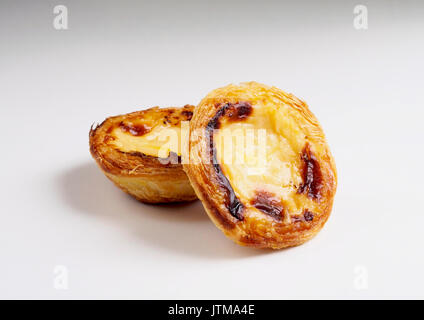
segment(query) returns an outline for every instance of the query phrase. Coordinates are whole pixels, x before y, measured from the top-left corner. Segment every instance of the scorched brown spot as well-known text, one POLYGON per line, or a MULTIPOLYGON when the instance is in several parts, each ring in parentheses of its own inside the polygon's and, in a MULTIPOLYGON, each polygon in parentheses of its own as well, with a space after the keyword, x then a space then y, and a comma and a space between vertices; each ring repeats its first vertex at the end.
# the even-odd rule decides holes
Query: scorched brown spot
POLYGON ((308 222, 313 221, 314 217, 314 214, 310 211, 307 209, 305 209, 302 216, 296 215, 291 216, 291 218, 292 222, 296 223, 297 222, 303 222, 301 221, 308 222))
POLYGON ((305 194, 310 198, 320 200, 321 196, 322 182, 322 174, 320 169, 320 165, 315 156, 310 149, 309 143, 307 144, 303 150, 301 157, 303 164, 301 171, 303 182, 299 187, 298 192, 305 194))
POLYGON ((240 103, 230 104, 226 110, 225 115, 231 121, 241 121, 245 119, 252 113, 252 109, 253 109, 250 103, 248 102, 238 102, 240 103))
POLYGON ((129 123, 130 124, 126 124, 123 122, 122 121, 119 125, 122 131, 127 132, 134 136, 141 136, 147 133, 151 130, 151 128, 143 124, 137 124, 137 125, 129 123))
POLYGON ((221 189, 225 194, 225 205, 231 215, 239 220, 244 220, 244 206, 235 193, 227 177, 223 174, 222 169, 216 158, 216 151, 213 140, 214 130, 219 128, 221 124, 221 118, 225 118, 231 121, 241 121, 247 118, 252 112, 252 105, 248 102, 240 102, 236 103, 228 103, 222 104, 212 119, 211 119, 206 127, 206 135, 209 140, 209 148, 210 158, 216 174, 217 180, 221 189))
POLYGON ((314 214, 310 211, 306 209, 304 212, 303 217, 304 215, 304 220, 307 221, 312 221, 314 218, 314 214))
POLYGON ((184 110, 180 113, 185 117, 186 120, 191 120, 192 116, 193 116, 193 112, 188 110, 184 110))
POLYGON ((251 200, 251 204, 256 208, 262 212, 266 214, 279 221, 283 220, 284 214, 284 209, 281 200, 271 193, 266 191, 257 191, 254 198, 251 200))
POLYGON ((229 212, 231 216, 239 220, 243 220, 244 216, 243 212, 244 210, 244 206, 238 198, 235 193, 227 177, 223 174, 222 169, 220 165, 217 160, 216 154, 216 150, 214 144, 214 130, 220 128, 220 119, 226 112, 230 105, 227 103, 222 106, 216 113, 214 117, 209 121, 205 129, 208 140, 208 145, 210 157, 216 176, 220 189, 224 191, 225 197, 225 205, 229 212))
POLYGON ((214 129, 220 129, 220 121, 222 117, 230 121, 234 122, 238 121, 242 121, 252 114, 253 109, 252 105, 248 102, 239 102, 237 103, 226 103, 222 105, 215 115, 211 120, 208 125, 208 127, 212 127, 214 129))

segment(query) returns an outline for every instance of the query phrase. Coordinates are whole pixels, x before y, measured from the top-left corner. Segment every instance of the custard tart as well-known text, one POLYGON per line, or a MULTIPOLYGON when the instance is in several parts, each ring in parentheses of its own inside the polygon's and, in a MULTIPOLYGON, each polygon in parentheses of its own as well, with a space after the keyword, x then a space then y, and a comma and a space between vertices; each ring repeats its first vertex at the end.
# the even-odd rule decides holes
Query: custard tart
POLYGON ((124 191, 143 202, 150 203, 159 203, 189 201, 197 199, 194 191, 182 167, 182 154, 188 147, 189 122, 192 116, 194 107, 189 104, 181 108, 160 108, 156 107, 145 110, 108 118, 100 124, 90 130, 89 137, 90 152, 105 175, 124 191))
POLYGON ((253 82, 231 85, 214 90, 205 97, 196 108, 190 123, 190 161, 183 165, 197 195, 202 202, 210 218, 224 234, 239 244, 252 247, 277 249, 299 245, 310 239, 320 231, 329 217, 331 211, 337 183, 335 163, 328 146, 321 126, 304 101, 277 88, 253 82))

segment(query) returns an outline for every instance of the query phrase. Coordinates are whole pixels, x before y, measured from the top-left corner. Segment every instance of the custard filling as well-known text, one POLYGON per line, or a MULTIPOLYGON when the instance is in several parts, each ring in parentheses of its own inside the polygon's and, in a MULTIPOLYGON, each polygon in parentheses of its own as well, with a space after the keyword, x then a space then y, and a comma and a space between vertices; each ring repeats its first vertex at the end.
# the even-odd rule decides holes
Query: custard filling
POLYGON ((164 158, 168 157, 171 152, 181 155, 181 147, 179 142, 181 141, 181 130, 180 126, 168 126, 159 124, 150 129, 150 131, 141 136, 136 136, 128 132, 126 132, 119 127, 115 128, 111 133, 111 136, 115 138, 109 143, 116 148, 124 152, 138 152, 155 157, 164 158))
POLYGON ((180 156, 188 146, 189 121, 192 114, 192 109, 186 107, 178 109, 151 109, 141 117, 128 118, 116 123, 108 130, 105 142, 117 149, 126 153, 140 153, 159 158, 168 158, 172 153, 180 156))
MULTIPOLYGON (((255 201, 266 196, 269 206, 268 210, 271 214, 280 207, 288 214, 284 218, 288 218, 292 215, 302 215, 305 206, 305 196, 298 191, 304 180, 301 168, 302 164, 302 151, 307 143, 307 133, 295 111, 284 105, 275 106, 271 103, 257 102, 252 107, 251 114, 239 121, 234 121, 230 118, 223 116, 220 120, 219 129, 215 130, 213 139, 217 161, 221 168, 222 172, 228 179, 235 194, 245 206, 259 210, 263 208, 255 201)), ((310 199, 306 200, 313 210, 317 205, 310 199)))

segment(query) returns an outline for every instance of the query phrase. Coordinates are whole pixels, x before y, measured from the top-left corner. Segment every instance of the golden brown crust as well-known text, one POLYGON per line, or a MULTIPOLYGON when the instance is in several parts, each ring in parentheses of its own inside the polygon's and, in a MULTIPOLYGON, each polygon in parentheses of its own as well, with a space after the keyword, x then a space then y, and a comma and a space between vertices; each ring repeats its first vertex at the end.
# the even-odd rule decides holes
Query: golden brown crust
MULTIPOLYGON (((181 121, 190 120, 194 107, 189 104, 181 108, 165 108, 161 109, 157 107, 131 113, 108 118, 99 125, 90 129, 89 138, 90 152, 105 175, 124 191, 143 202, 150 203, 163 203, 168 202, 191 201, 197 198, 182 167, 181 163, 177 163, 139 152, 135 151, 122 151, 112 143, 114 139, 113 131, 117 128, 136 137, 146 134, 155 126, 159 124, 174 126, 179 126, 181 121)), ((170 153, 170 157, 177 157, 175 153, 170 153)))
MULTIPOLYGON (((239 244, 253 247, 277 249, 301 244, 314 236, 323 227, 330 214, 337 185, 335 163, 327 144, 321 126, 306 104, 294 96, 276 88, 252 82, 239 85, 232 85, 214 90, 205 97, 196 108, 190 124, 190 163, 183 165, 195 191, 213 222, 230 238, 239 244), (260 179, 251 184, 255 187, 245 188, 244 181, 251 182, 248 177, 237 176, 238 169, 237 164, 225 165, 215 149, 217 133, 213 130, 229 127, 235 122, 252 126, 260 115, 267 122, 272 122, 271 128, 277 138, 277 143, 283 144, 291 156, 281 162, 289 167, 291 176, 279 179, 287 182, 283 185, 278 185, 279 181, 267 184, 260 179), (267 112, 261 114, 261 109, 267 112)), ((281 157, 276 150, 271 152, 270 160, 281 157)), ((277 179, 270 176, 269 181, 277 179)))

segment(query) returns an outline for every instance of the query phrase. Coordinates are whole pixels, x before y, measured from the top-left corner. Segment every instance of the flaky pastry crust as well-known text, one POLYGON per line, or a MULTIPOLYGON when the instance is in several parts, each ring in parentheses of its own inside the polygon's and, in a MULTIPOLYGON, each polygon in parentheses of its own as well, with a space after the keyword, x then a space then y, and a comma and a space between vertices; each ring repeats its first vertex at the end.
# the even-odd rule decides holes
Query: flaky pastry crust
POLYGON ((126 137, 132 141, 143 138, 143 136, 154 130, 158 125, 167 128, 179 128, 181 121, 190 121, 194 107, 189 104, 181 108, 160 108, 156 107, 145 110, 108 118, 99 125, 89 130, 89 144, 91 154, 104 174, 117 186, 140 201, 147 203, 160 203, 190 201, 197 198, 181 165, 180 155, 170 152, 168 160, 177 158, 177 161, 167 161, 163 158, 136 150, 131 150, 126 141, 120 141, 118 135, 126 137))
MULTIPOLYGON (((276 88, 252 82, 218 88, 208 94, 195 109, 190 125, 190 162, 183 166, 197 195, 202 202, 210 218, 223 233, 240 245, 262 248, 278 249, 301 244, 310 239, 319 232, 327 220, 331 211, 337 183, 335 163, 326 141, 322 128, 305 103, 293 95, 276 88), (225 162, 225 152, 220 139, 224 129, 241 129, 266 129, 266 140, 265 164, 259 173, 249 173, 252 165, 244 163, 225 162)), ((256 146, 258 138, 249 144, 256 146)))

